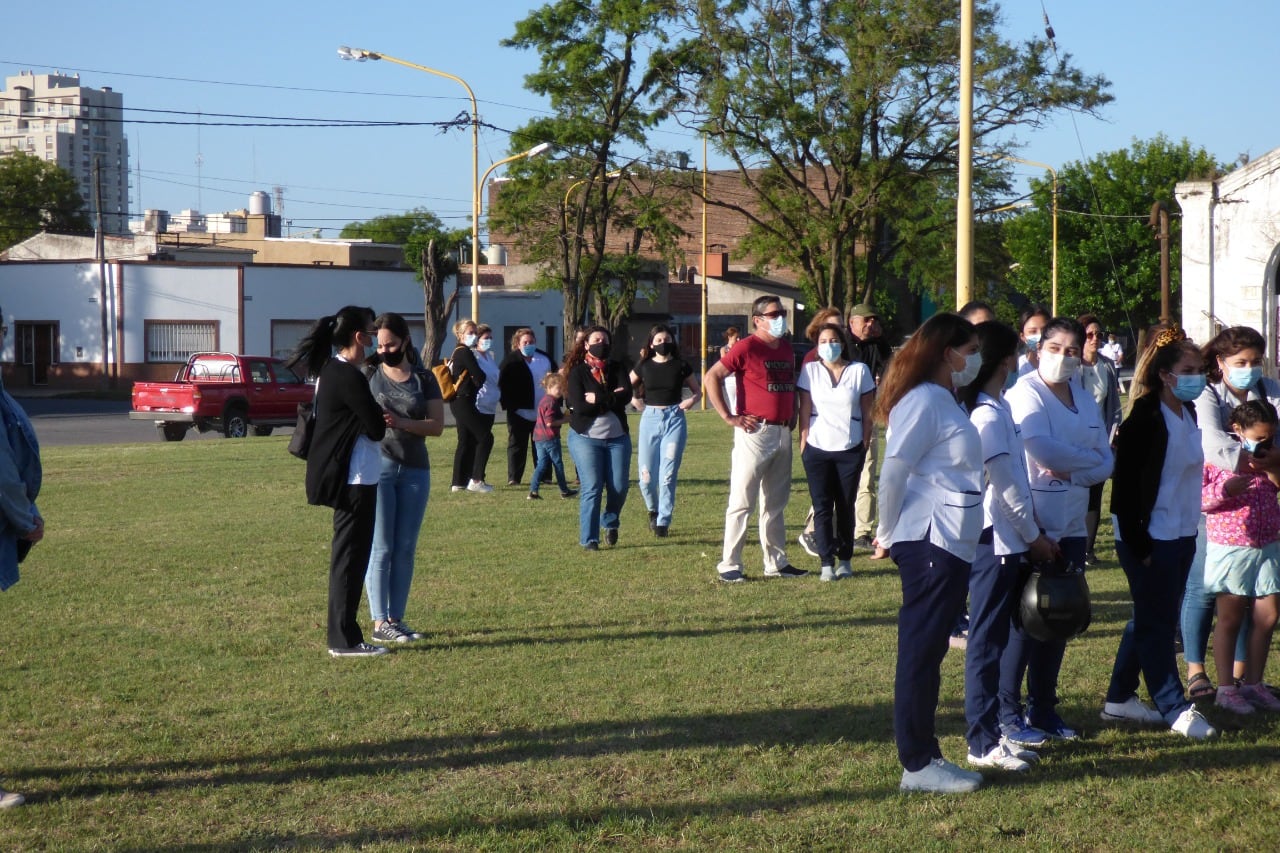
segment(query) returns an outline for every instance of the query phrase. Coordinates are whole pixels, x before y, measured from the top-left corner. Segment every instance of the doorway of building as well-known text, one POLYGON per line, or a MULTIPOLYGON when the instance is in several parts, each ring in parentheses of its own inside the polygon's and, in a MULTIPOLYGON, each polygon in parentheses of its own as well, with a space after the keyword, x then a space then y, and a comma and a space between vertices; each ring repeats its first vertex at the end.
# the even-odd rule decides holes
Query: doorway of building
POLYGON ((58 330, 57 322, 17 322, 15 326, 15 345, 18 364, 29 368, 29 381, 32 386, 42 386, 48 384, 49 370, 52 365, 57 364, 58 330))

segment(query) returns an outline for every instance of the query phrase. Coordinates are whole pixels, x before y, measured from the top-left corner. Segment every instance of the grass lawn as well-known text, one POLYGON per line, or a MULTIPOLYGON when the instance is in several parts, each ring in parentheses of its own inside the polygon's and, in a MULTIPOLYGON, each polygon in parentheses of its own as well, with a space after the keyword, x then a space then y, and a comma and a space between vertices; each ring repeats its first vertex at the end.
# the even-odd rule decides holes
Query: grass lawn
MULTIPOLYGON (((330 512, 304 503, 301 464, 286 454, 284 438, 47 449, 43 500, 49 534, 23 569, 23 581, 0 598, 0 785, 26 793, 29 805, 0 814, 0 849, 225 850, 289 848, 460 849, 770 849, 935 848, 1274 849, 1278 832, 1280 725, 1275 717, 1242 722, 1210 711, 1225 735, 1201 745, 1164 731, 1102 725, 1097 717, 1128 606, 1124 577, 1113 560, 1090 574, 1096 613, 1089 633, 1070 644, 1061 680, 1062 716, 1085 729, 1085 739, 1046 751, 1041 765, 1023 777, 996 776, 976 795, 900 795, 890 716, 899 588, 893 564, 855 558, 853 580, 760 581, 758 544, 746 548, 751 583, 731 586, 716 582, 731 436, 713 414, 692 415, 675 521, 666 541, 649 535, 642 499, 632 488, 617 548, 584 554, 577 545, 577 505, 546 489, 541 503, 526 502, 524 489, 499 487, 490 495, 448 492, 453 432, 428 443, 437 468, 407 620, 431 638, 377 659, 333 660, 325 652, 324 616, 330 512)), ((939 726, 945 755, 958 762, 965 755, 961 656, 951 651, 944 664, 939 726)), ((798 456, 789 518, 793 541, 809 501, 798 456)), ((489 479, 505 481, 502 427, 489 479)), ((817 569, 797 546, 792 562, 817 569)))

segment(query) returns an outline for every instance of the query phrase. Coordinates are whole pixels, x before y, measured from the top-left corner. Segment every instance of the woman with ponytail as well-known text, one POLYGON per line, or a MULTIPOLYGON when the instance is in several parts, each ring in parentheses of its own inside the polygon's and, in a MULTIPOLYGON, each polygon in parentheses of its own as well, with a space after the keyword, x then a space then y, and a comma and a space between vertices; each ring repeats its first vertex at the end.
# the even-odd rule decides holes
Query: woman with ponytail
POLYGON ((308 377, 316 379, 315 422, 306 473, 306 492, 309 504, 333 507, 333 532, 329 578, 328 611, 328 644, 331 657, 370 656, 386 653, 386 649, 365 643, 356 615, 373 541, 381 452, 378 444, 387 432, 383 412, 373 396, 361 370, 367 350, 376 344, 375 313, 367 307, 346 306, 336 314, 319 319, 287 364, 305 366, 308 377))

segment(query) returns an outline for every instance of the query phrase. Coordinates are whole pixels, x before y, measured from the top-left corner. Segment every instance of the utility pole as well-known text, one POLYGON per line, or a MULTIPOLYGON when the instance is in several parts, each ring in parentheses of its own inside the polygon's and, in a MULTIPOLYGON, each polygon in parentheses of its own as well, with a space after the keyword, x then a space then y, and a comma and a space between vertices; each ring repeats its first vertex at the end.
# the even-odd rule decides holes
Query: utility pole
POLYGON ((1169 212, 1164 202, 1158 200, 1152 205, 1149 224, 1156 232, 1155 238, 1160 244, 1160 269, 1161 303, 1160 321, 1164 323, 1172 322, 1171 308, 1170 281, 1169 232, 1169 212))
POLYGON ((101 156, 95 156, 92 168, 92 172, 94 184, 95 252, 98 267, 102 352, 102 366, 104 383, 111 384, 110 375, 109 339, 109 320, 107 304, 107 289, 105 269, 105 256, 101 169, 101 156))
POLYGON ((956 292, 956 309, 971 300, 974 269, 973 205, 972 192, 974 36, 975 0, 961 0, 960 23, 958 177, 957 204, 956 292))

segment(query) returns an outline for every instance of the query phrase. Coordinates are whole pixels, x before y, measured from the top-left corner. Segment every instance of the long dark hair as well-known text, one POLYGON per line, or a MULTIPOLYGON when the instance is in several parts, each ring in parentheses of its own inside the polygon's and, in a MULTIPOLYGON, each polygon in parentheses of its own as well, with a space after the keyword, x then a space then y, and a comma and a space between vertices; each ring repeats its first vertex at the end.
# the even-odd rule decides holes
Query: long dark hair
POLYGON ((373 308, 347 305, 334 314, 320 318, 298 345, 295 351, 286 362, 286 366, 292 368, 300 364, 304 365, 308 378, 317 378, 335 349, 340 350, 349 347, 355 339, 356 335, 368 329, 375 318, 373 308))
MULTIPOLYGON (((592 334, 598 331, 604 334, 612 347, 613 336, 604 326, 594 325, 583 330, 585 333, 580 341, 576 343, 566 359, 563 371, 566 376, 577 365, 585 360, 587 342, 592 334)), ((611 350, 610 358, 612 361, 614 355, 611 350)))
POLYGON ((645 344, 640 348, 640 361, 642 362, 650 358, 656 354, 653 348, 653 339, 659 334, 664 332, 671 336, 673 344, 675 341, 675 333, 667 324, 659 323, 652 326, 650 330, 645 344))
MULTIPOLYGON (((407 364, 411 370, 418 370, 422 364, 420 354, 412 342, 409 324, 402 315, 392 312, 387 312, 378 316, 374 321, 373 326, 379 330, 385 329, 400 339, 407 364)), ((374 366, 382 364, 382 353, 376 353, 365 360, 369 365, 374 366)))
POLYGON ((875 409, 877 421, 887 423, 890 411, 906 394, 919 385, 932 379, 942 363, 945 350, 965 345, 974 335, 974 325, 959 315, 945 312, 934 315, 913 333, 890 363, 880 384, 875 409))
POLYGON ((977 402, 977 397, 999 368, 1000 364, 1016 354, 1020 341, 1018 333, 1005 324, 997 321, 987 321, 977 325, 975 329, 979 340, 979 349, 982 359, 982 365, 974 381, 958 390, 958 397, 968 410, 972 412, 977 402))

